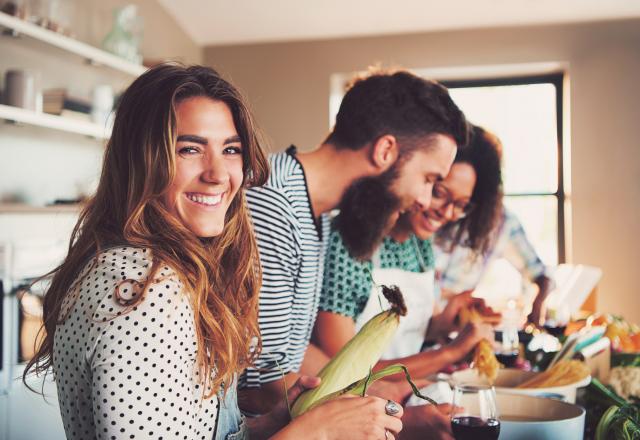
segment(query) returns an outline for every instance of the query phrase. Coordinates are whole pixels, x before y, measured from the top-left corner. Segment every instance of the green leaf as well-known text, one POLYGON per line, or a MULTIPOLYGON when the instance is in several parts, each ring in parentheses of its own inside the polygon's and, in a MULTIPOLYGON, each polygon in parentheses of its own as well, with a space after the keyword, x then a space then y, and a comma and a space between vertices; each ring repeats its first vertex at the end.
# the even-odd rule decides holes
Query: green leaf
POLYGON ((432 404, 437 405, 435 401, 426 396, 422 395, 417 387, 414 383, 407 368, 402 364, 393 364, 382 369, 374 373, 370 372, 370 374, 366 377, 352 385, 356 385, 348 392, 351 394, 358 394, 364 396, 369 386, 374 382, 387 376, 397 374, 403 372, 407 381, 411 387, 414 395, 432 404))
POLYGON ((437 402, 430 398, 421 394, 419 390, 412 380, 408 369, 403 364, 395 364, 389 366, 374 373, 370 370, 369 374, 365 377, 351 384, 343 389, 327 395, 315 402, 309 409, 311 409, 325 402, 346 394, 361 396, 365 396, 368 388, 374 382, 387 376, 404 372, 406 380, 410 385, 414 395, 432 404, 437 405, 437 402))
POLYGON ((612 406, 604 413, 597 426, 596 429, 594 440, 607 440, 608 435, 611 431, 611 426, 615 420, 615 416, 620 407, 612 406))
POLYGON ((615 405, 619 407, 626 405, 627 401, 621 397, 604 385, 597 379, 593 378, 589 386, 589 390, 593 391, 599 396, 603 398, 609 405, 615 405))

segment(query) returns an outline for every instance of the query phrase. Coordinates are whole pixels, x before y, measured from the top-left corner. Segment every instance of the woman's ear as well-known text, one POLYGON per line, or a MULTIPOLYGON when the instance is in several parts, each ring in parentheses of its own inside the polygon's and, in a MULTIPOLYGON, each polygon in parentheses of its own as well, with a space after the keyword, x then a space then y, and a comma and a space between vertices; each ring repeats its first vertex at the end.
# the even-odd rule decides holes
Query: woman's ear
POLYGON ((395 136, 391 135, 383 135, 374 142, 371 151, 371 163, 382 172, 387 170, 397 161, 399 154, 399 147, 395 136))

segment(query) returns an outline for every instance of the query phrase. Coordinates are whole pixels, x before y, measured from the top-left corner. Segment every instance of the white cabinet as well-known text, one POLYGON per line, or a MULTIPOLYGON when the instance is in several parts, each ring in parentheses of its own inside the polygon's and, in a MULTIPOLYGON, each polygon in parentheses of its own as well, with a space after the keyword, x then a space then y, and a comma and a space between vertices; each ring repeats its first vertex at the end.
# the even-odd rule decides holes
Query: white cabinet
MULTIPOLYGON (((0 203, 0 242, 15 243, 22 240, 37 240, 58 239, 67 242, 78 213, 77 207, 37 208, 51 198, 73 198, 78 192, 78 183, 99 177, 104 144, 110 133, 103 127, 89 122, 82 122, 0 104, 0 200, 8 195, 24 195, 24 199, 41 201, 34 206, 0 203)), ((27 69, 38 71, 43 89, 65 87, 72 93, 87 96, 96 85, 108 84, 116 91, 121 91, 146 68, 130 63, 99 49, 20 20, 0 12, 0 32, 8 30, 16 36, 0 33, 0 78, 7 69, 27 69)), ((4 296, 0 288, 0 299, 4 305, 2 312, 3 365, 0 371, 0 439, 23 440, 31 439, 64 440, 65 436, 59 411, 55 383, 48 381, 44 389, 46 398, 27 389, 17 377, 21 377, 25 365, 18 363, 17 299, 11 295, 4 296)), ((33 384, 36 389, 41 389, 41 381, 34 378, 33 384)))

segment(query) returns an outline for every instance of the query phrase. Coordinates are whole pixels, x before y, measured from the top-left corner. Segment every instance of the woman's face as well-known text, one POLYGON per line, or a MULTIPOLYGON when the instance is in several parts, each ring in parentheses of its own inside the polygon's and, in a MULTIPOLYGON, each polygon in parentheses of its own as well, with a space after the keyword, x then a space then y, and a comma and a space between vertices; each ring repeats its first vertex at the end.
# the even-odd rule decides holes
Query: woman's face
POLYGON ((224 229, 226 212, 243 182, 243 165, 242 146, 234 124, 230 109, 225 103, 205 97, 192 97, 181 102, 176 106, 177 129, 177 142, 175 146, 176 168, 175 177, 164 198, 167 209, 183 222, 185 226, 199 237, 213 237, 219 235, 224 229))
POLYGON ((470 201, 476 182, 476 172, 469 163, 453 163, 448 176, 442 181, 435 184, 429 209, 415 212, 409 214, 409 222, 414 233, 419 239, 424 240, 429 238, 445 224, 463 217, 465 213, 464 209, 470 201))

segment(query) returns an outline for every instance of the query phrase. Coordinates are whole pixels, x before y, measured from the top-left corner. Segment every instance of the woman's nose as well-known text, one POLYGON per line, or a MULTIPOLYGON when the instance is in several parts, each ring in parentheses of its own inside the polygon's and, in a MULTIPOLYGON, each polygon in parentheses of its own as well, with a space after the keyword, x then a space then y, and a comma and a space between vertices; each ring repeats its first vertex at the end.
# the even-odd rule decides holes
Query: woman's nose
POLYGON ((204 182, 218 184, 227 182, 229 179, 229 174, 225 164, 224 159, 213 154, 209 155, 206 155, 205 160, 204 169, 202 174, 202 178, 204 182))
POLYGON ((450 200, 446 205, 442 207, 441 212, 443 217, 449 221, 454 219, 454 205, 450 200))

